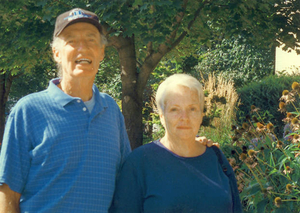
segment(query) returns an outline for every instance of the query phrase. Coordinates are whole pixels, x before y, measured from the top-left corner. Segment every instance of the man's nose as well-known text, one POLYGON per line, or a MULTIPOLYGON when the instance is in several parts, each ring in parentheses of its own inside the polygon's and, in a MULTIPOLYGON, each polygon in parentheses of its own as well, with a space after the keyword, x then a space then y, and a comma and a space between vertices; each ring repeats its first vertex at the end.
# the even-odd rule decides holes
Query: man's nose
POLYGON ((88 49, 88 45, 86 41, 83 39, 79 41, 78 46, 78 50, 80 51, 88 49))

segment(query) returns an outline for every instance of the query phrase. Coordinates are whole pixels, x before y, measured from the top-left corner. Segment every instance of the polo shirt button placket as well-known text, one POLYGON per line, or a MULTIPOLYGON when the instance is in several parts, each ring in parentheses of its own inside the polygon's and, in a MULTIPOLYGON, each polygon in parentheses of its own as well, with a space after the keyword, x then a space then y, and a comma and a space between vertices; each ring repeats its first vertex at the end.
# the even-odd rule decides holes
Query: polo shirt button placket
MULTIPOLYGON (((85 112, 88 110, 86 109, 88 108, 84 107, 81 109, 85 112)), ((80 101, 78 98, 77 103, 81 103, 81 99, 80 101)))

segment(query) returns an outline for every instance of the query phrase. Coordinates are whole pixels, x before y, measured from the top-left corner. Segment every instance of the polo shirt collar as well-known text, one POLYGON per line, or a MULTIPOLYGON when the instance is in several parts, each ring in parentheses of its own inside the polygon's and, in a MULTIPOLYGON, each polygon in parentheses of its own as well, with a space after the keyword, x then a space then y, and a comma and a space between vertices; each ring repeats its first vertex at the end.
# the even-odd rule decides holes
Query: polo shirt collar
MULTIPOLYGON (((47 91, 48 91, 50 96, 55 102, 63 107, 75 100, 82 100, 78 97, 73 97, 65 93, 59 88, 56 86, 59 84, 60 80, 60 78, 55 78, 50 81, 49 84, 47 91)), ((104 98, 100 97, 103 95, 100 96, 100 93, 96 85, 93 85, 93 91, 95 98, 95 104, 94 108, 97 107, 97 111, 101 111, 106 108, 108 107, 107 103, 104 98)))
POLYGON ((95 86, 97 85, 93 85, 93 91, 95 99, 95 103, 93 111, 96 111, 94 112, 98 113, 107 108, 108 108, 108 104, 105 98, 104 97, 104 93, 100 93, 97 87, 95 86))

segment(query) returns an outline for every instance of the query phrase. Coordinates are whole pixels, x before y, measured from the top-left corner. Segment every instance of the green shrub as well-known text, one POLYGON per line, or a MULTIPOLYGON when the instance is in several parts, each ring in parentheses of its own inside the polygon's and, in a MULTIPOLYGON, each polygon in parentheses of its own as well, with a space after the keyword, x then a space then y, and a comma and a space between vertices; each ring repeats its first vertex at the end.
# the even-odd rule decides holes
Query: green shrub
MULTIPOLYGON (((200 71, 204 76, 208 75, 213 72, 217 75, 221 75, 225 80, 229 80, 234 82, 236 88, 239 88, 244 85, 250 82, 254 81, 258 81, 264 77, 270 75, 273 71, 274 59, 271 48, 258 47, 250 44, 248 39, 243 36, 239 35, 228 39, 225 38, 214 42, 211 48, 204 49, 200 50, 199 57, 199 64, 195 67, 196 71, 200 71)), ((193 60, 189 58, 191 62, 193 62, 193 60)))
POLYGON ((240 124, 246 121, 246 115, 248 115, 251 110, 251 105, 254 105, 261 110, 262 114, 261 115, 264 123, 271 122, 275 127, 275 134, 282 134, 281 128, 284 124, 282 120, 284 117, 284 115, 278 111, 279 102, 278 102, 283 90, 290 87, 291 84, 295 81, 300 82, 300 76, 280 76, 272 75, 265 78, 259 82, 254 82, 243 87, 237 90, 238 94, 240 98, 240 104, 237 111, 237 119, 239 124, 240 124))

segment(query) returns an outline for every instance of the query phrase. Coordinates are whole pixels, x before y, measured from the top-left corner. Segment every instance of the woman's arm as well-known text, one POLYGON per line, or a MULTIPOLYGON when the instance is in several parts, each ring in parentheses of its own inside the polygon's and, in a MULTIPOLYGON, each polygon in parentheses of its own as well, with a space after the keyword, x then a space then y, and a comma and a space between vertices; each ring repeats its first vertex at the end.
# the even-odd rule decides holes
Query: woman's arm
POLYGON ((227 159, 223 153, 219 148, 213 147, 214 150, 223 169, 226 168, 226 169, 224 172, 229 179, 232 196, 233 206, 233 212, 236 213, 242 213, 242 206, 239 194, 237 183, 235 176, 235 174, 227 159))

